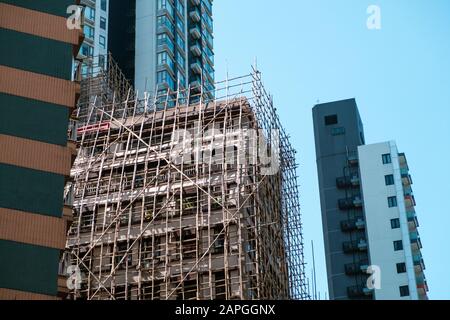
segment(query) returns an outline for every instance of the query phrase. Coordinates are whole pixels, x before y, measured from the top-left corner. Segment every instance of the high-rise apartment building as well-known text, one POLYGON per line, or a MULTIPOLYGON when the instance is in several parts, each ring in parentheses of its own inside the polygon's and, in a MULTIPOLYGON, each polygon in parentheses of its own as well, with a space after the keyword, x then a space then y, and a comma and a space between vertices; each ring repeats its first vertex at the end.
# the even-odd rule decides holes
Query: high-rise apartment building
POLYGON ((363 125, 354 99, 318 105, 313 110, 313 117, 315 133, 316 149, 324 238, 329 290, 330 299, 344 299, 348 297, 347 288, 365 285, 368 275, 364 273, 345 274, 345 266, 351 264, 368 265, 367 244, 365 240, 360 243, 361 250, 348 252, 343 248, 356 239, 366 239, 364 225, 358 228, 353 228, 347 231, 342 230, 341 222, 350 220, 359 221, 364 221, 364 215, 362 205, 359 179, 351 179, 359 176, 359 170, 357 164, 357 147, 364 144, 364 134, 363 125), (338 188, 337 179, 344 180, 350 180, 349 188, 338 188), (342 199, 354 199, 348 201, 355 205, 344 208, 342 199))
POLYGON ((87 77, 94 73, 92 65, 99 65, 103 66, 107 63, 105 58, 108 52, 108 25, 109 17, 108 13, 109 9, 109 0, 80 0, 80 4, 83 8, 83 32, 85 36, 84 41, 78 54, 78 60, 83 61, 82 66, 82 76, 87 77))
POLYGON ((415 202, 411 187, 412 182, 404 154, 398 153, 394 142, 371 145, 365 145, 363 126, 355 100, 346 100, 316 105, 313 110, 313 114, 322 216, 329 290, 330 299, 426 299, 427 287, 423 272, 424 266, 420 251, 421 245, 417 230, 418 224, 414 208, 415 202))
POLYGON ((42 1, 0 0, 0 42, 7 46, 0 53, 0 259, 0 299, 55 299, 67 290, 65 277, 59 274, 59 264, 62 251, 65 247, 67 229, 72 216, 72 208, 63 204, 65 182, 69 179, 71 167, 76 155, 76 141, 68 139, 69 119, 79 93, 79 84, 73 82, 72 65, 75 53, 79 50, 82 38, 79 30, 69 30, 66 25, 68 7, 76 4, 75 0, 42 1))
POLYGON ((175 91, 190 88, 190 94, 195 95, 201 91, 206 97, 214 98, 214 64, 213 39, 212 0, 136 0, 130 1, 110 0, 110 18, 109 25, 110 33, 115 35, 109 38, 109 49, 123 71, 125 75, 139 92, 149 92, 152 96, 159 95, 163 98, 167 90, 175 91))
POLYGON ((428 288, 424 273, 425 268, 421 252, 422 245, 418 229, 419 225, 415 210, 415 199, 412 189, 412 180, 405 154, 399 153, 394 141, 361 146, 358 149, 361 186, 362 186, 366 228, 370 260, 371 264, 378 266, 381 272, 380 277, 379 289, 374 290, 374 299, 426 299, 428 288))

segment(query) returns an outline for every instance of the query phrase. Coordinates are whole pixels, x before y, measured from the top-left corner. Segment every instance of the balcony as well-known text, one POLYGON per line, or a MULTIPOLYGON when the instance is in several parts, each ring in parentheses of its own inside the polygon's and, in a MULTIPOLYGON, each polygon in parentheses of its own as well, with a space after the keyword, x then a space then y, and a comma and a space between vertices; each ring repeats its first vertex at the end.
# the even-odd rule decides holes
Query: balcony
POLYGON ((191 82, 190 85, 191 90, 195 93, 197 93, 201 92, 201 82, 199 80, 195 80, 191 82))
POLYGON ((358 153, 356 152, 349 152, 348 155, 347 159, 350 166, 357 166, 359 162, 358 153))
POLYGON ((190 29, 190 33, 191 37, 195 40, 197 40, 201 38, 201 33, 199 28, 197 27, 195 27, 190 29))
POLYGON ((419 239, 419 233, 416 231, 412 232, 409 233, 411 242, 416 241, 419 239))
POLYGON ((404 176, 409 175, 409 169, 406 167, 401 167, 400 170, 401 176, 404 176))
POLYGON ((406 174, 401 176, 402 180, 403 187, 404 186, 411 186, 413 183, 411 176, 408 174, 406 174))
POLYGON ((409 186, 405 186, 403 187, 403 191, 405 196, 413 196, 413 191, 410 185, 409 186))
POLYGON ((192 10, 189 14, 190 17, 193 22, 196 23, 200 22, 201 19, 200 12, 198 9, 193 9, 195 10, 192 10))
POLYGON ((426 282, 425 275, 423 273, 419 273, 421 274, 416 275, 416 281, 417 285, 422 285, 426 284, 426 282))
POLYGON ((421 296, 426 296, 428 291, 429 291, 428 284, 427 286, 427 282, 425 279, 424 283, 420 284, 417 284, 418 294, 421 296))
POLYGON ((345 265, 345 271, 346 275, 350 275, 365 274, 368 268, 369 263, 368 262, 367 260, 363 260, 358 263, 350 263, 345 265))
POLYGON ((158 30, 158 33, 167 33, 172 39, 174 36, 174 26, 169 19, 164 19, 164 20, 160 22, 157 26, 158 30))
POLYGON ((359 251, 366 251, 367 249, 367 243, 365 239, 361 239, 358 241, 352 241, 344 242, 343 245, 343 249, 344 253, 351 253, 359 251))
POLYGON ((422 272, 426 269, 425 266, 423 258, 420 252, 416 252, 418 253, 413 253, 413 262, 415 269, 416 272, 422 272))
POLYGON ((413 195, 405 195, 405 205, 407 208, 411 208, 416 206, 416 204, 415 199, 413 195))
POLYGON ((344 210, 354 209, 361 208, 363 204, 363 203, 362 199, 359 196, 355 196, 357 197, 342 199, 338 200, 338 205, 339 209, 344 210))
POLYGON ((410 237, 411 247, 413 251, 419 251, 421 248, 422 250, 422 245, 420 237, 418 232, 416 231, 412 231, 414 232, 410 232, 410 237))
POLYGON ((199 62, 195 62, 190 65, 191 69, 192 70, 194 74, 202 74, 202 70, 201 65, 199 62))
POLYGON ((368 288, 364 286, 350 286, 352 287, 347 287, 347 294, 349 298, 358 298, 371 296, 373 294, 373 290, 368 288))
POLYGON ((358 187, 360 186, 360 180, 358 176, 354 176, 352 177, 340 177, 336 179, 336 184, 339 189, 345 189, 349 188, 358 187))
POLYGON ((401 166, 407 166, 407 161, 406 157, 404 153, 399 153, 399 162, 401 166))
POLYGON ((349 232, 355 230, 361 230, 365 228, 365 221, 361 218, 357 219, 356 219, 341 221, 341 230, 345 232, 349 232))
POLYGON ((197 44, 196 44, 190 47, 190 49, 191 53, 196 57, 200 57, 202 55, 202 51, 201 47, 197 44))
POLYGON ((417 231, 417 229, 419 226, 419 224, 417 219, 416 217, 410 220, 408 218, 408 224, 409 230, 410 232, 417 231))
POLYGON ((411 210, 406 212, 407 218, 408 221, 412 221, 416 219, 416 214, 414 210, 411 210))

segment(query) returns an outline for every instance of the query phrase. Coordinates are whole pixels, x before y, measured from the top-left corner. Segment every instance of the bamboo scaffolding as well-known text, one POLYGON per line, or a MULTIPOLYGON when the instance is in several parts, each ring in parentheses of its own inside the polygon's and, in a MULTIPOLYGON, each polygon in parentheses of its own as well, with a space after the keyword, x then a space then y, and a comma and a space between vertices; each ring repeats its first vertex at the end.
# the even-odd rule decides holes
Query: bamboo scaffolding
POLYGON ((216 83, 215 92, 204 92, 204 85, 176 91, 160 89, 152 96, 144 92, 142 100, 128 83, 110 56, 107 68, 92 67, 82 82, 82 94, 76 117, 78 121, 78 156, 72 171, 74 222, 69 230, 66 254, 68 264, 78 266, 83 276, 80 285, 71 291, 72 299, 154 299, 308 299, 304 270, 302 227, 298 194, 295 153, 275 111, 272 98, 263 87, 260 72, 254 69, 251 74, 216 83), (180 129, 194 136, 193 149, 181 158, 194 157, 194 163, 175 163, 171 156, 180 151, 178 142, 172 139, 180 129), (276 151, 280 167, 275 173, 267 173, 267 166, 255 152, 257 141, 263 141, 267 148, 276 151), (247 136, 246 132, 253 129, 257 136, 247 136), (279 133, 279 142, 273 135, 273 129, 279 133))

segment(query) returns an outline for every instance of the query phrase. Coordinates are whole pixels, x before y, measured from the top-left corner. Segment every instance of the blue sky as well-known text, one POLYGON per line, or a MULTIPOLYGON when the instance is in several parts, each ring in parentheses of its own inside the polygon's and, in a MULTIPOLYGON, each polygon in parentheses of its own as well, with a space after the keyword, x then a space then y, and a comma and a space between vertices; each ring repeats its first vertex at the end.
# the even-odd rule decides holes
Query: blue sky
POLYGON ((327 290, 326 279, 311 109, 317 101, 324 102, 356 97, 365 128, 366 143, 396 140, 400 151, 406 153, 414 183, 413 188, 415 194, 428 281, 430 299, 450 299, 450 277, 446 269, 450 262, 450 206, 443 201, 450 197, 450 124, 450 0, 280 0, 275 2, 266 0, 214 0, 216 79, 224 79, 228 68, 230 76, 247 74, 256 57, 266 86, 273 95, 277 108, 299 154, 302 211, 304 222, 305 250, 308 263, 307 270, 309 275, 312 264, 310 242, 314 240, 318 286, 322 296, 327 290), (368 30, 366 26, 368 5, 377 4, 381 10, 381 30, 368 30))

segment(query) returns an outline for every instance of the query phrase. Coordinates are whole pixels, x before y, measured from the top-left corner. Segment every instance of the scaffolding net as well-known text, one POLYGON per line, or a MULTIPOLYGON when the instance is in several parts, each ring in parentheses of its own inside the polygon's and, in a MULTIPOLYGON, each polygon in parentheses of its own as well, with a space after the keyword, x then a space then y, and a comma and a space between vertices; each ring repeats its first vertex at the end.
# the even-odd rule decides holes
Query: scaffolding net
POLYGON ((109 56, 103 65, 91 66, 83 76, 81 98, 71 127, 72 139, 77 141, 78 154, 65 195, 73 209, 73 222, 69 231, 64 263, 76 276, 69 278, 71 299, 108 299, 151 300, 174 299, 194 300, 225 299, 309 299, 305 283, 302 229, 297 178, 296 154, 274 108, 272 97, 264 89, 260 72, 254 69, 250 74, 215 83, 215 92, 203 92, 205 86, 193 84, 185 90, 174 91, 162 84, 155 95, 136 93, 109 56))

